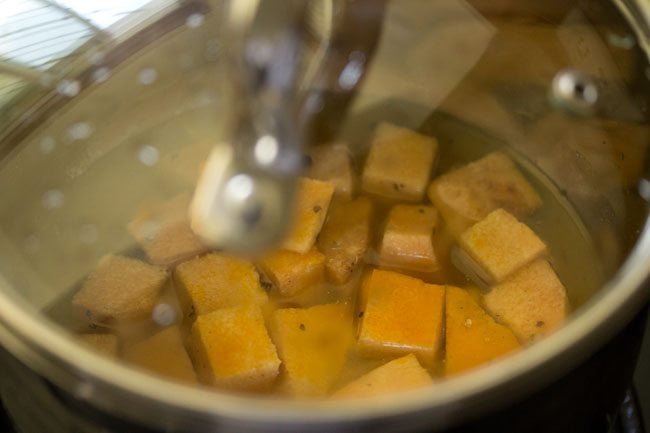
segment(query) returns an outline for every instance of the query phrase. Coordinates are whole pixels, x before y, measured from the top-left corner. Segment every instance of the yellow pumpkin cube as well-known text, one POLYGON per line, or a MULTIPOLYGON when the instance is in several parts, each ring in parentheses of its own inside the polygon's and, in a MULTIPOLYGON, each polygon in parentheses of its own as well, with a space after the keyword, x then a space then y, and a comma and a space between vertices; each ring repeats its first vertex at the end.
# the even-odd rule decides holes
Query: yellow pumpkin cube
POLYGON ((151 312, 168 277, 167 271, 157 266, 153 266, 136 259, 120 256, 109 255, 104 257, 86 279, 81 288, 74 296, 72 300, 73 305, 84 310, 87 317, 96 322, 101 322, 109 320, 129 320, 146 318, 151 312))
POLYGON ((119 340, 116 335, 108 333, 87 333, 85 334, 79 334, 78 339, 86 346, 104 355, 112 357, 117 357, 119 350, 119 340))
POLYGON ((433 206, 396 205, 390 211, 379 250, 380 263, 385 266, 420 272, 434 272, 440 269, 433 245, 433 239, 438 223, 438 212, 433 206))
POLYGON ((391 199, 413 201, 420 201, 424 194, 438 150, 438 144, 435 138, 423 135, 411 130, 387 123, 383 123, 377 126, 365 164, 362 176, 362 187, 364 191, 391 199))
POLYGON ((432 202, 441 213, 450 231, 456 236, 460 235, 463 231, 498 208, 502 208, 519 217, 530 215, 541 206, 542 202, 536 191, 524 177, 510 158, 503 153, 497 152, 488 155, 483 158, 440 176, 432 182, 428 189, 428 196, 432 202))
POLYGON ((446 324, 445 375, 453 375, 471 369, 503 356, 519 348, 519 342, 510 329, 495 322, 493 318, 481 308, 472 295, 463 289, 447 285, 446 304, 446 324))
POLYGON ((196 383, 197 379, 191 362, 184 346, 180 331, 177 326, 170 326, 139 342, 126 346, 123 350, 123 358, 128 362, 160 375, 183 382, 196 383))
POLYGON ((370 243, 370 226, 373 210, 372 202, 368 198, 362 197, 353 201, 335 203, 331 208, 318 240, 318 248, 325 254, 325 269, 329 281, 338 285, 346 283, 361 263, 370 243))
POLYGON ((208 313, 218 309, 248 304, 263 304, 268 300, 268 296, 261 286, 258 274, 253 264, 245 260, 216 253, 212 253, 180 264, 175 270, 174 274, 175 284, 179 300, 186 316, 192 318, 197 315, 208 313))
POLYGON ((141 246, 152 263, 167 266, 172 266, 182 261, 196 256, 206 251, 207 248, 196 234, 191 230, 188 212, 190 198, 183 195, 166 202, 158 202, 147 205, 138 210, 132 221, 128 225, 129 232, 141 246))
POLYGON ((311 164, 308 174, 310 178, 319 180, 332 182, 335 186, 335 196, 345 200, 351 199, 354 189, 354 175, 350 153, 348 147, 343 144, 335 144, 333 145, 316 146, 310 150, 311 164))
POLYGON ((518 338, 523 341, 530 341, 541 337, 555 330, 565 321, 569 308, 569 304, 565 288, 548 261, 540 259, 523 268, 501 283, 493 287, 484 297, 484 302, 487 310, 498 320, 509 326, 518 338))
POLYGON ((482 220, 474 225, 463 233, 458 240, 460 250, 456 249, 457 262, 470 268, 480 280, 488 284, 494 284, 503 281, 519 269, 545 254, 547 250, 543 241, 527 226, 503 209, 499 209, 492 212, 482 220))
POLYGON ((262 271, 271 282, 280 295, 285 296, 293 296, 310 286, 322 283, 324 279, 325 260, 325 256, 315 249, 315 248, 304 254, 300 254, 292 251, 284 250, 280 250, 270 254, 261 260, 259 264, 262 271))
POLYGON ((375 369, 355 380, 349 383, 334 393, 333 397, 342 399, 371 397, 398 393, 408 391, 426 386, 432 384, 433 382, 429 374, 419 363, 416 357, 412 353, 391 361, 375 369))
POLYGON ((216 385, 235 390, 259 390, 266 389, 272 385, 278 375, 280 363, 274 346, 268 334, 261 310, 258 306, 251 305, 217 310, 210 313, 198 316, 191 329, 188 348, 200 381, 207 384, 216 385))
POLYGON ((371 355, 397 356, 413 353, 427 366, 432 365, 440 347, 445 286, 426 284, 421 280, 390 271, 374 270, 365 285, 367 297, 361 320, 358 347, 362 352, 371 355))
POLYGON ((314 245, 326 218, 328 209, 334 192, 335 187, 333 183, 305 178, 301 178, 299 182, 295 201, 294 210, 293 225, 283 243, 283 248, 292 251, 303 254, 308 252, 314 245))
POLYGON ((343 304, 326 304, 303 309, 292 308, 276 310, 272 318, 271 332, 283 364, 284 374, 284 387, 291 395, 302 396, 322 396, 328 392, 346 362, 347 354, 352 342, 352 319, 350 307, 343 304))

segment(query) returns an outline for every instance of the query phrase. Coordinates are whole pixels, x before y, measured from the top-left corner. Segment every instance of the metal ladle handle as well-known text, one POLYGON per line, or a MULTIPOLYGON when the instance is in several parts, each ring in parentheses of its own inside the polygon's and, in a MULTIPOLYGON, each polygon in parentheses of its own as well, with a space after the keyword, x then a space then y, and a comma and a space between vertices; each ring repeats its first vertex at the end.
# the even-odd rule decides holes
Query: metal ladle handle
POLYGON ((232 133, 228 143, 216 145, 207 161, 198 183, 190 210, 193 229, 208 243, 219 248, 240 251, 254 252, 267 249, 279 243, 292 221, 293 199, 297 177, 303 170, 304 152, 314 139, 319 125, 329 125, 328 135, 333 135, 354 95, 360 83, 379 39, 383 14, 383 1, 372 0, 327 2, 332 8, 337 8, 330 35, 311 75, 301 87, 300 80, 307 59, 308 45, 307 17, 312 3, 300 0, 282 2, 282 7, 272 1, 234 1, 229 4, 228 13, 227 59, 234 97, 232 133))

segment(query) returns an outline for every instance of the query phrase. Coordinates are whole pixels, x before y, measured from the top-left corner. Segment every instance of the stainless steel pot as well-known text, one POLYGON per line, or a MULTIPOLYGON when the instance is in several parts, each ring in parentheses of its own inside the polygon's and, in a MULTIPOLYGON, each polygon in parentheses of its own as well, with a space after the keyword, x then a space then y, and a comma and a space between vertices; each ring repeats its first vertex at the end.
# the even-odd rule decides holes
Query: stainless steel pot
MULTIPOLYGON (((167 197, 193 189, 199 164, 220 138, 233 132, 229 116, 233 95, 222 60, 221 3, 185 2, 142 15, 123 33, 110 27, 46 71, 15 66, 2 70, 35 83, 2 108, 0 168, 0 340, 7 351, 70 398, 117 418, 162 431, 391 431, 447 428, 513 403, 566 374, 611 339, 648 301, 650 234, 646 225, 650 178, 644 160, 647 146, 648 52, 650 10, 645 2, 517 2, 447 1, 435 3, 413 0, 387 3, 379 44, 343 120, 337 119, 337 131, 351 143, 363 143, 370 125, 383 118, 437 134, 442 142, 507 143, 544 182, 563 193, 562 203, 577 216, 579 230, 561 254, 574 259, 590 255, 592 266, 563 272, 582 288, 570 294, 577 309, 563 329, 511 358, 410 394, 349 403, 284 401, 238 396, 175 384, 143 373, 84 349, 44 312, 90 271, 101 254, 128 248, 132 242, 123 227, 144 198, 167 197)), ((316 48, 326 40, 337 19, 336 7, 353 6, 344 2, 314 6, 312 36, 316 48)), ((327 97, 320 108, 327 114, 327 97)))

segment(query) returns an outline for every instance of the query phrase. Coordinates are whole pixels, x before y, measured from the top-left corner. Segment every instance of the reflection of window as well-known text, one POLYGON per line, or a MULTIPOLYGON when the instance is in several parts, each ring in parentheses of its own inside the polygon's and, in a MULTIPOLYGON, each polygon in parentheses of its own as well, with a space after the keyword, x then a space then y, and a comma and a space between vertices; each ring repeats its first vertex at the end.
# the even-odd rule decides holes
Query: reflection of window
POLYGON ((111 38, 114 25, 125 17, 136 12, 147 13, 149 9, 152 14, 169 5, 170 1, 130 0, 0 0, 0 104, 18 93, 43 71, 49 69, 61 59, 72 54, 79 47, 93 37, 111 38))

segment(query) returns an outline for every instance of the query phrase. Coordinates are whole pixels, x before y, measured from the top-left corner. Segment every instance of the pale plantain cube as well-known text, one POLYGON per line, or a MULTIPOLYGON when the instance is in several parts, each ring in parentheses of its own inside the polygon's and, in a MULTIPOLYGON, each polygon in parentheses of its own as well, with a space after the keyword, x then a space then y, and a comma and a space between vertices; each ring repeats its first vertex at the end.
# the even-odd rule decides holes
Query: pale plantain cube
POLYGON ((278 375, 280 363, 276 350, 268 334, 260 307, 254 306, 241 306, 232 308, 217 310, 207 314, 198 316, 191 329, 188 348, 200 381, 205 384, 221 386, 228 389, 248 391, 268 389, 273 383, 278 375))
POLYGON ((151 312, 168 277, 167 271, 160 267, 151 265, 135 259, 121 256, 110 255, 104 257, 86 279, 81 288, 73 297, 72 302, 75 306, 84 309, 88 317, 95 322, 100 322, 110 320, 129 320, 146 318, 151 312))
POLYGON ((311 149, 310 154, 312 162, 308 173, 308 177, 319 180, 332 182, 335 186, 335 196, 345 200, 350 200, 353 194, 355 180, 350 153, 346 145, 342 144, 336 144, 332 145, 318 146, 311 149))
POLYGON ((293 225, 283 243, 283 248, 292 251, 303 254, 308 252, 313 246, 326 218, 328 210, 334 191, 335 185, 330 182, 326 182, 305 178, 301 178, 298 184, 294 210, 293 225))
POLYGON ((411 130, 386 123, 381 123, 377 128, 365 164, 362 176, 362 187, 364 191, 391 199, 411 201, 420 201, 424 194, 438 151, 438 144, 435 138, 422 135, 411 130))
POLYGON ((382 265, 390 267, 413 271, 430 273, 439 270, 439 265, 433 245, 433 237, 436 231, 438 223, 438 212, 433 206, 397 205, 390 210, 379 250, 379 260, 382 265))
POLYGON ((327 393, 344 366, 353 337, 351 308, 343 304, 326 304, 303 309, 291 308, 276 310, 272 318, 271 332, 283 364, 284 373, 282 385, 289 394, 297 396, 321 396, 327 393))
POLYGON ((494 319, 481 308, 472 295, 465 290, 457 287, 447 286, 445 338, 446 342, 444 367, 446 375, 453 375, 479 366, 492 361, 516 350, 520 347, 518 340, 510 329, 494 321, 494 319))
POLYGON ((262 271, 271 282, 281 296, 292 296, 311 286, 322 283, 324 279, 325 261, 325 256, 314 248, 308 252, 304 254, 286 250, 279 250, 268 255, 260 261, 259 266, 262 271))
POLYGON ((180 264, 175 270, 174 275, 176 290, 182 307, 186 316, 192 318, 196 315, 204 314, 218 309, 248 304, 263 304, 269 299, 260 284, 259 276, 253 264, 245 260, 216 253, 212 253, 180 264))
POLYGON ((115 357, 119 354, 119 340, 116 335, 109 333, 86 333, 84 334, 79 334, 78 339, 86 346, 104 355, 115 357))
POLYGON ((357 379, 349 383, 334 393, 333 397, 339 399, 358 398, 371 397, 385 395, 390 395, 401 392, 405 392, 432 384, 433 382, 429 374, 419 363, 416 357, 412 353, 391 361, 371 371, 357 379))
POLYGON ((158 202, 142 207, 128 225, 128 230, 141 246, 152 263, 161 265, 172 266, 182 261, 197 256, 208 249, 191 229, 188 215, 189 197, 182 195, 166 202, 158 202))
POLYGON ((445 292, 444 286, 426 284, 418 279, 390 271, 374 270, 365 285, 365 289, 367 297, 361 320, 358 347, 361 352, 373 356, 397 356, 414 353, 423 364, 431 367, 440 349, 443 308, 445 292))
POLYGON ((123 350, 123 358, 128 362, 142 368, 157 374, 179 381, 189 383, 196 383, 197 381, 194 369, 184 346, 180 331, 177 326, 170 326, 139 342, 126 346, 123 350))
POLYGON ((428 189, 428 196, 440 212, 451 233, 458 236, 466 229, 498 208, 502 208, 519 217, 530 215, 541 206, 542 202, 536 191, 524 177, 509 157, 503 153, 495 152, 469 164, 440 176, 432 182, 428 189))
POLYGON ((498 320, 509 326, 518 338, 522 341, 531 341, 546 335, 559 327, 565 320, 569 310, 569 306, 566 290, 549 263, 545 259, 540 259, 523 268, 501 283, 493 287, 484 297, 484 302, 487 310, 498 320))
POLYGON ((367 198, 361 197, 350 202, 337 202, 331 208, 329 214, 318 240, 318 247, 325 255, 325 266, 327 278, 331 283, 339 285, 346 283, 361 263, 370 243, 370 227, 373 211, 372 202, 367 198))
POLYGON ((529 263, 545 254, 547 250, 543 241, 527 226, 516 219, 513 215, 502 209, 497 209, 462 234, 458 241, 460 248, 456 250, 456 260, 459 267, 470 269, 477 275, 480 280, 490 285, 501 282, 518 270, 529 263))

